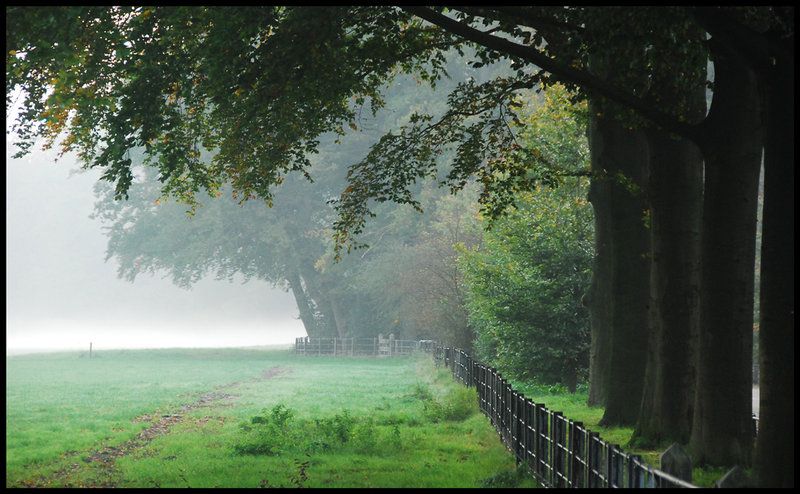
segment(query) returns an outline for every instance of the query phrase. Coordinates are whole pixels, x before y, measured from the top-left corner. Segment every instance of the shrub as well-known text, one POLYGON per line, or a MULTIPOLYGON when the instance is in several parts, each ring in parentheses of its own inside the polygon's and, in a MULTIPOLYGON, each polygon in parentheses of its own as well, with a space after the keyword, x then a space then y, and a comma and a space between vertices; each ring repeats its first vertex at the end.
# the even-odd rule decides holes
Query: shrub
POLYGON ((433 398, 423 402, 423 408, 425 416, 434 423, 442 421, 461 421, 466 419, 472 415, 475 411, 475 405, 477 402, 477 392, 472 388, 458 386, 447 393, 441 402, 433 398))
POLYGON ((362 451, 374 451, 378 445, 379 441, 376 427, 372 419, 369 419, 359 424, 355 425, 352 431, 352 443, 355 448, 362 451))
POLYGON ((315 420, 316 429, 319 438, 324 438, 330 441, 344 444, 348 442, 351 438, 352 431, 356 421, 345 408, 341 414, 337 414, 330 418, 319 419, 315 420))
POLYGON ((294 411, 281 404, 277 404, 270 410, 264 409, 261 414, 251 417, 250 421, 240 424, 240 428, 245 434, 241 441, 233 446, 236 454, 264 455, 273 456, 281 453, 285 445, 291 443, 291 422, 294 416, 294 411))

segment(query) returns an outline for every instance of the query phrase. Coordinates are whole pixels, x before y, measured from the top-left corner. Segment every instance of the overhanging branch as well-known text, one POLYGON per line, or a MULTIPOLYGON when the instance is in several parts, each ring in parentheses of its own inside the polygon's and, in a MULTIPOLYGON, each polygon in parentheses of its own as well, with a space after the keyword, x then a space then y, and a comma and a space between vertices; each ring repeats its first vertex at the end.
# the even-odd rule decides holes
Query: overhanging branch
POLYGON ((695 142, 699 141, 698 125, 688 124, 652 106, 644 100, 585 71, 575 69, 560 63, 532 48, 500 38, 474 28, 426 7, 401 7, 406 11, 448 31, 487 48, 527 61, 551 73, 566 82, 574 83, 632 110, 667 131, 672 132, 695 142))

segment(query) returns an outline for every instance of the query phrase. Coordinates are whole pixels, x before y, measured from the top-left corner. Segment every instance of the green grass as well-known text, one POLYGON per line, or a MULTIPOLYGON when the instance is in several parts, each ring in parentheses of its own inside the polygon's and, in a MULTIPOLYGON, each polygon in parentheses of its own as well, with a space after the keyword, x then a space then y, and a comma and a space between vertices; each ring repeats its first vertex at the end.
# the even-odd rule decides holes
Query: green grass
MULTIPOLYGON (((588 392, 579 390, 573 394, 557 387, 549 387, 514 381, 511 385, 533 402, 544 404, 549 410, 562 412, 565 417, 574 421, 582 422, 586 428, 599 433, 600 437, 607 442, 621 446, 626 452, 641 455, 644 461, 655 468, 660 468, 660 454, 669 447, 668 443, 657 449, 642 448, 630 443, 634 431, 633 427, 607 427, 599 425, 604 412, 604 407, 591 407, 587 405, 588 399, 588 392)), ((698 467, 693 469, 692 483, 701 487, 713 487, 715 481, 722 477, 729 469, 721 467, 698 467)))
POLYGON ((458 385, 444 369, 436 369, 428 356, 384 359, 294 356, 290 351, 236 349, 214 350, 170 350, 107 351, 90 360, 76 353, 7 357, 7 485, 153 487, 256 487, 260 486, 353 487, 433 487, 534 486, 534 482, 516 472, 513 456, 505 449, 487 419, 478 412, 473 392, 458 385), (106 465, 96 461, 85 461, 95 450, 124 444, 161 417, 215 389, 230 396, 191 410, 165 434, 156 437, 106 465), (269 429, 270 411, 280 404, 292 416, 278 428, 269 429), (279 366, 283 372, 263 380, 263 371, 279 366), (343 441, 337 427, 348 430, 343 441), (145 414, 153 420, 134 421, 145 414))

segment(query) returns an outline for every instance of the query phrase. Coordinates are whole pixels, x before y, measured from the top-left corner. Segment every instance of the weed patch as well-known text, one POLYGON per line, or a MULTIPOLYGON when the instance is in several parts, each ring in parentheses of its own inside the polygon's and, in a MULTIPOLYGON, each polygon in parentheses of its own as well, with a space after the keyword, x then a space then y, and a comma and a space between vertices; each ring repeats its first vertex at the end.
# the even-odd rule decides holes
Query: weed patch
POLYGON ((295 420, 295 411, 282 404, 277 404, 270 410, 264 409, 261 414, 251 417, 249 421, 240 424, 240 429, 243 433, 239 441, 234 447, 234 452, 239 455, 260 455, 273 456, 287 452, 300 452, 307 454, 336 451, 348 446, 357 451, 368 452, 376 450, 382 438, 375 421, 371 418, 354 417, 347 408, 331 416, 310 420, 295 420))
POLYGON ((466 387, 459 386, 452 389, 445 395, 441 401, 431 397, 423 402, 423 407, 424 413, 427 419, 434 423, 446 421, 462 421, 473 415, 476 411, 477 393, 475 389, 466 387))
POLYGON ((279 403, 270 410, 264 409, 261 414, 251 417, 250 421, 240 424, 240 428, 244 433, 243 440, 234 446, 234 451, 238 454, 263 455, 272 456, 280 454, 287 443, 289 443, 293 432, 291 423, 295 412, 279 403))

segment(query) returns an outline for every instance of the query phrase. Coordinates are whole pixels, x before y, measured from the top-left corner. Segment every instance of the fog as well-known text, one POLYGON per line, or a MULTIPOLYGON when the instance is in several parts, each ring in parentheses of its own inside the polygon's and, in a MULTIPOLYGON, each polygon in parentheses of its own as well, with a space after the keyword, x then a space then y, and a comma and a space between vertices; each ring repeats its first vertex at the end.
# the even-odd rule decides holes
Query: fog
POLYGON ((159 275, 142 274, 132 283, 117 278, 115 260, 104 261, 107 241, 99 220, 89 219, 95 199, 92 188, 101 175, 99 170, 81 171, 74 157, 64 156, 56 163, 57 152, 37 150, 21 159, 10 158, 17 150, 6 136, 6 354, 63 349, 87 348, 91 341, 94 349, 127 348, 250 346, 286 344, 305 334, 294 299, 290 294, 257 279, 248 282, 217 280, 210 276, 201 280, 189 290, 181 289, 159 275))

